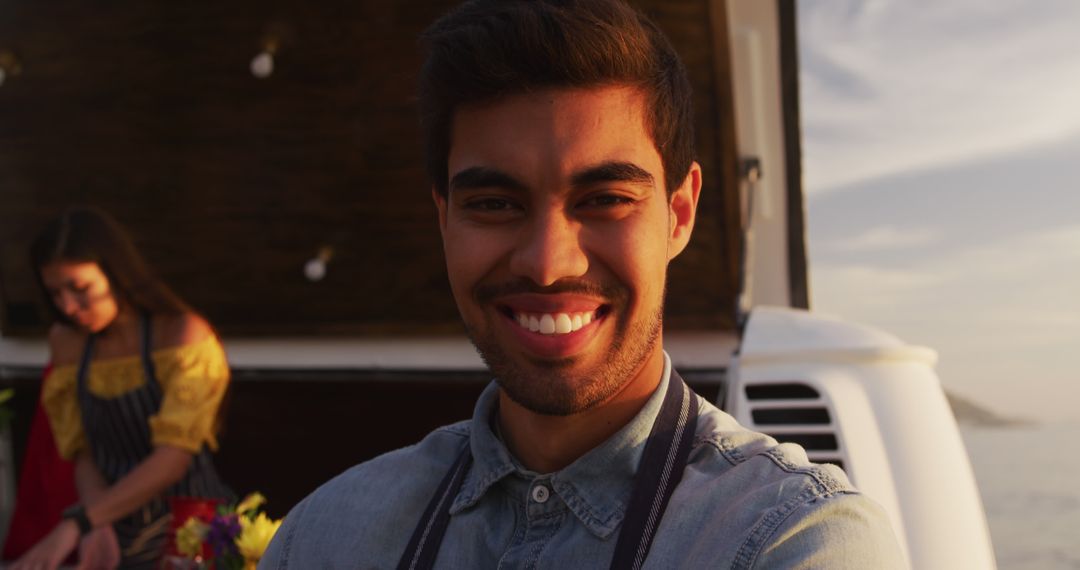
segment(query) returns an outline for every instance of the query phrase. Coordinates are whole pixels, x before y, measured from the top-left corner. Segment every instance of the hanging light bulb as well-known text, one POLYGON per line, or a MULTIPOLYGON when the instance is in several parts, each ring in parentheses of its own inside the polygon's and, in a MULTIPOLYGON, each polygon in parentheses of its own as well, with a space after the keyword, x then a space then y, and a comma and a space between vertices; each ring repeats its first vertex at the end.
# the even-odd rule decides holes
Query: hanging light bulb
POLYGON ((278 50, 279 42, 275 36, 269 36, 262 41, 262 49, 251 61, 249 67, 253 76, 259 79, 265 79, 269 77, 273 74, 275 66, 275 56, 278 50))
POLYGON ((315 257, 306 262, 303 269, 305 277, 312 282, 316 282, 320 281, 325 277, 328 263, 333 258, 333 249, 329 246, 323 246, 318 251, 315 257))
POLYGON ((274 68, 274 58, 272 53, 264 51, 256 55, 252 60, 250 64, 250 69, 253 76, 260 79, 265 79, 272 75, 274 68))

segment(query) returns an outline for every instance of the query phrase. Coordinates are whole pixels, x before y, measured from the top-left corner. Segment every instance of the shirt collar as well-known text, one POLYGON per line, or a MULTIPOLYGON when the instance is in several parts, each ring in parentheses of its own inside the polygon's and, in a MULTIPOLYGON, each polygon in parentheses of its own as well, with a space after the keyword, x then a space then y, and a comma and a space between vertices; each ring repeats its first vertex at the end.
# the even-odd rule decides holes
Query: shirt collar
MULTIPOLYGON (((663 372, 658 387, 635 417, 607 440, 563 469, 550 475, 551 487, 589 531, 600 538, 605 538, 616 530, 624 517, 633 487, 634 478, 644 447, 663 402, 671 372, 670 360, 665 351, 663 372)), ((453 515, 477 503, 494 484, 515 471, 530 479, 538 476, 522 467, 492 430, 492 423, 498 400, 498 385, 493 381, 483 392, 477 402, 471 424, 470 446, 474 461, 449 511, 453 515)))

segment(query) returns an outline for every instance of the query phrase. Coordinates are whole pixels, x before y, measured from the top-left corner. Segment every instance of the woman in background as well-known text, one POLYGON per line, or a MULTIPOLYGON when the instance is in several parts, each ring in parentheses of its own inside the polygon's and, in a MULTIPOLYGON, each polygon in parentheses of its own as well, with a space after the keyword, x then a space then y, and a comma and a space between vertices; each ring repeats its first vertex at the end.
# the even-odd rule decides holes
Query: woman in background
POLYGON ((163 554, 170 522, 168 496, 232 499, 231 493, 214 471, 209 451, 215 449, 220 406, 228 386, 229 372, 223 349, 209 324, 189 308, 165 285, 153 277, 127 235, 111 217, 95 208, 72 208, 45 229, 30 250, 37 279, 53 310, 54 323, 48 335, 53 368, 41 396, 61 455, 74 460, 79 502, 66 510, 60 523, 15 564, 13 568, 55 568, 78 546, 81 567, 155 567, 163 554))

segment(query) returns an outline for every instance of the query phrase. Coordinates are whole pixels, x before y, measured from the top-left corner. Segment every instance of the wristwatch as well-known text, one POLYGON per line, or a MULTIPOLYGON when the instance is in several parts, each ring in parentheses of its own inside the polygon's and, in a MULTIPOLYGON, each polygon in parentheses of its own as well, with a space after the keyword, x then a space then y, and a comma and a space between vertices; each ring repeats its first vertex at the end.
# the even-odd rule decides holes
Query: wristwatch
POLYGON ((81 504, 75 504, 62 511, 62 519, 72 519, 77 525, 81 536, 84 536, 92 530, 92 525, 87 515, 85 507, 81 504))

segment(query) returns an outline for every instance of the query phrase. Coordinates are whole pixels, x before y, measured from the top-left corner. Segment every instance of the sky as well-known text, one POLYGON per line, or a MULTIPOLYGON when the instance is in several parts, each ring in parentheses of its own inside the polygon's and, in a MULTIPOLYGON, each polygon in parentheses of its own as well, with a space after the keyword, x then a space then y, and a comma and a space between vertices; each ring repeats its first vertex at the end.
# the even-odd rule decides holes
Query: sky
POLYGON ((1003 414, 1047 421, 1080 420, 1080 223, 1080 3, 1073 0, 946 0, 799 0, 798 5, 805 191, 813 309, 886 329, 909 343, 933 347, 939 354, 938 372, 945 387, 1003 414))

